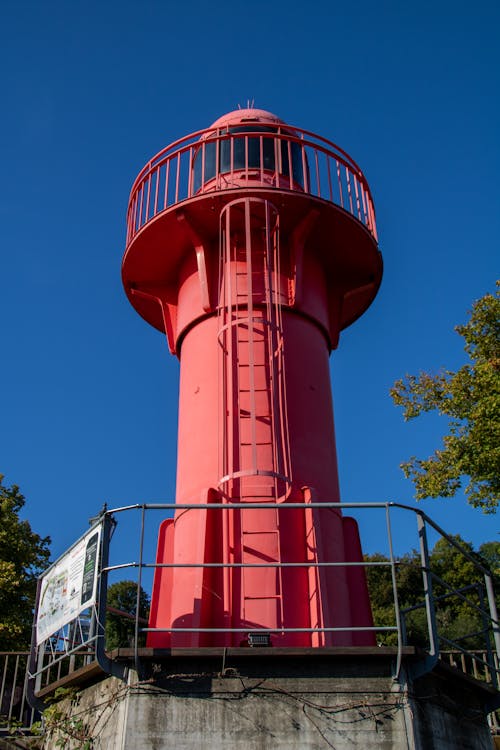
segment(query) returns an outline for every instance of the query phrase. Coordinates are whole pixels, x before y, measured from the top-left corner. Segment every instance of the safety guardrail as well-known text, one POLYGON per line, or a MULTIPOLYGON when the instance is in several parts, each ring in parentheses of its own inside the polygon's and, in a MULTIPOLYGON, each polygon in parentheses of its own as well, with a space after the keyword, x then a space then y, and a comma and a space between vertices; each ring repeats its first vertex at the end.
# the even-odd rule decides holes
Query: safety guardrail
POLYGON ((348 154, 333 143, 309 131, 290 126, 256 127, 249 124, 248 127, 208 129, 198 131, 176 141, 162 150, 145 165, 134 182, 130 195, 127 216, 127 247, 141 229, 161 213, 195 196, 237 188, 264 187, 303 193, 332 203, 346 211, 364 225, 373 237, 377 240, 374 206, 368 183, 360 168, 348 154))
POLYGON ((38 714, 29 704, 27 697, 27 686, 28 668, 30 651, 8 651, 0 652, 0 737, 15 731, 29 731, 34 722, 38 719, 38 714))
MULTIPOLYGON (((413 677, 432 671, 442 652, 452 649, 472 666, 473 674, 499 688, 500 627, 496 606, 492 574, 477 556, 438 526, 422 511, 398 503, 307 503, 312 508, 349 511, 360 524, 362 546, 364 528, 372 530, 372 520, 365 526, 364 515, 378 513, 385 530, 385 555, 366 555, 362 561, 315 562, 315 568, 361 566, 366 570, 374 615, 374 624, 351 629, 374 632, 379 645, 393 645, 396 654, 395 677, 400 674, 405 646, 419 646, 419 656, 410 667, 413 677), (433 569, 430 550, 430 540, 443 539, 452 551, 468 562, 471 580, 465 587, 453 588, 433 569), (414 587, 411 604, 402 600, 403 582, 409 568, 408 555, 395 553, 395 538, 400 549, 401 540, 393 530, 394 513, 403 514, 406 524, 416 522, 413 540, 407 528, 404 534, 406 546, 415 541, 418 554, 411 564, 419 582, 414 587), (474 629, 450 635, 440 616, 451 599, 461 604, 474 629), (385 610, 379 620, 373 577, 385 575, 385 585, 391 592, 390 617, 385 610)), ((92 621, 84 628, 72 623, 37 647, 32 657, 30 675, 35 691, 48 683, 48 674, 62 662, 96 659, 106 672, 119 674, 119 666, 106 650, 106 624, 107 594, 110 584, 125 580, 132 588, 132 614, 125 615, 132 624, 128 629, 127 642, 120 645, 134 649, 137 670, 141 669, 141 649, 146 633, 155 632, 154 628, 146 627, 141 605, 144 595, 151 593, 154 570, 159 566, 150 556, 155 549, 159 513, 164 517, 177 512, 245 512, 248 508, 276 510, 276 503, 144 504, 119 507, 102 513, 103 528, 98 602, 86 615, 92 621), (131 533, 136 529, 136 555, 132 554, 131 533), (80 636, 73 644, 67 634, 79 632, 80 636), (125 537, 120 541, 120 526, 125 537)), ((250 563, 193 562, 164 564, 160 567, 178 568, 311 567, 311 563, 302 561, 250 563)), ((208 628, 162 627, 161 632, 211 632, 216 633, 245 632, 249 629, 222 627, 208 628)), ((282 627, 274 632, 343 632, 349 627, 303 628, 282 627)), ((280 511, 304 508, 304 503, 280 503, 280 511)), ((382 545, 382 534, 378 533, 379 549, 382 545)), ((252 628, 252 633, 259 634, 259 628, 252 628)), ((261 628, 262 632, 269 633, 269 628, 261 628)))

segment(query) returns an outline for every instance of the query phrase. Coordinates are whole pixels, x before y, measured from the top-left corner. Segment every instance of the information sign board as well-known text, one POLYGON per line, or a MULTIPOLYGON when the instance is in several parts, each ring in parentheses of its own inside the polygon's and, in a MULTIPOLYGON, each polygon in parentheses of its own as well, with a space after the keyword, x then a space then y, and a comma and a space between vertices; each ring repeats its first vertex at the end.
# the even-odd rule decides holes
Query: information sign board
POLYGON ((42 575, 40 595, 36 623, 36 642, 37 646, 70 622, 86 609, 94 605, 96 600, 98 566, 102 524, 95 526, 83 536, 42 575))

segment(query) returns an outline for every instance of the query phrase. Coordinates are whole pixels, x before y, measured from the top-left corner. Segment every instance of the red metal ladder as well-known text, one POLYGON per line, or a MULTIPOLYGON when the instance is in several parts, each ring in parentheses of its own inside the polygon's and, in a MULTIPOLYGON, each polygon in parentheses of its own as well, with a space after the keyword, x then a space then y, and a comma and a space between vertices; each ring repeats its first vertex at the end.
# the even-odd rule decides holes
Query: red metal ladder
MULTIPOLYGON (((243 503, 278 502, 290 484, 287 425, 283 423, 286 412, 283 364, 283 343, 281 327, 281 305, 279 293, 279 236, 276 218, 273 227, 269 202, 257 200, 258 206, 251 206, 252 199, 246 198, 226 208, 225 226, 221 232, 219 330, 222 356, 223 442, 222 448, 221 487, 228 497, 243 503), (231 210, 239 210, 241 219, 241 207, 244 211, 244 242, 234 240, 231 223, 231 210), (259 240, 252 223, 251 208, 257 208, 258 221, 264 221, 264 238, 259 240)), ((239 620, 247 625, 280 627, 283 619, 282 586, 280 563, 279 519, 277 510, 242 510, 235 514, 233 522, 226 524, 227 542, 234 562, 252 565, 270 563, 272 567, 242 567, 231 581, 233 612, 239 607, 239 620)))

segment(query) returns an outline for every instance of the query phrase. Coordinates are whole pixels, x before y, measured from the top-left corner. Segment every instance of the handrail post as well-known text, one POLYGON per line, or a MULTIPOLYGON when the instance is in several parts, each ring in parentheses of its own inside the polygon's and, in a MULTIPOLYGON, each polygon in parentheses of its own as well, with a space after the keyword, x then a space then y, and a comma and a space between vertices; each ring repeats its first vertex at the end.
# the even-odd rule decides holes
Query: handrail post
POLYGON ((45 648, 45 644, 37 645, 36 634, 36 624, 41 592, 41 585, 42 581, 40 576, 37 582, 37 586, 32 629, 32 636, 30 654, 28 664, 27 698, 29 705, 34 709, 43 712, 47 706, 43 701, 35 695, 39 690, 41 686, 41 669, 43 666, 45 648), (32 676, 36 673, 36 677, 32 676))
POLYGON ((108 580, 109 548, 111 532, 111 513, 106 513, 103 520, 100 562, 99 585, 97 607, 96 654, 96 659, 103 668, 107 670, 109 660, 105 653, 105 632, 106 616, 107 594, 108 580))
POLYGON ((396 566, 393 549, 391 524, 390 517, 390 505, 386 503, 386 523, 388 539, 391 568, 391 573, 396 622, 398 642, 398 650, 395 674, 393 679, 398 680, 401 668, 402 658, 403 637, 406 638, 406 633, 403 633, 397 586, 396 566))
MULTIPOLYGON (((497 664, 500 664, 500 627, 493 585, 492 576, 489 572, 484 574, 485 584, 488 601, 495 648, 497 659, 497 664)), ((498 680, 497 670, 495 669, 494 671, 496 679, 498 680)))
POLYGON ((108 579, 109 551, 111 536, 115 523, 111 512, 108 511, 104 513, 102 529, 102 536, 100 566, 99 577, 99 584, 97 616, 97 633, 95 657, 99 665, 104 671, 117 677, 122 678, 125 672, 126 667, 108 656, 105 651, 105 631, 108 579))
POLYGON ((439 647, 435 607, 432 589, 432 574, 430 570, 430 560, 425 521, 422 513, 417 511, 417 521, 420 551, 422 576, 423 580, 425 605, 429 638, 429 656, 425 659, 423 663, 417 664, 413 667, 412 672, 413 676, 416 677, 431 671, 437 662, 439 657, 439 647))
POLYGON ((140 538, 139 561, 137 586, 136 603, 135 623, 134 634, 134 659, 136 671, 140 678, 142 671, 139 655, 139 646, 138 642, 139 630, 139 616, 141 596, 143 557, 145 523, 145 506, 143 503, 141 510, 141 529, 140 538))

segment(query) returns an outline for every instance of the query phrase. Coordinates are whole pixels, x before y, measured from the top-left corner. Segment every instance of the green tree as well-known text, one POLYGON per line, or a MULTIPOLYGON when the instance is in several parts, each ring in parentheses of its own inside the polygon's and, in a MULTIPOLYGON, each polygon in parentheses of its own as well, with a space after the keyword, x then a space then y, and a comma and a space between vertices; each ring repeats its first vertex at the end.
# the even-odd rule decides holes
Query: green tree
POLYGON ((3 475, 0 474, 0 650, 15 650, 28 648, 30 643, 33 611, 36 589, 37 577, 48 565, 50 553, 49 547, 50 537, 42 538, 32 530, 29 521, 19 519, 19 513, 25 504, 25 500, 17 485, 7 486, 3 485, 3 475))
MULTIPOLYGON (((500 584, 500 542, 496 541, 483 543, 479 548, 478 552, 482 562, 490 569, 496 581, 500 584)), ((500 585, 497 593, 500 595, 500 585)))
MULTIPOLYGON (((135 616, 137 609, 137 583, 131 580, 123 580, 109 586, 107 594, 106 635, 106 648, 110 650, 121 647, 132 647, 135 633, 135 616)), ((149 598, 146 592, 140 587, 139 617, 144 619, 148 617, 149 609, 149 598)))
MULTIPOLYGON (((484 583, 482 574, 469 559, 445 539, 441 538, 435 545, 430 556, 431 569, 434 574, 433 593, 436 600, 436 615, 439 631, 447 639, 467 648, 484 647, 484 636, 480 634, 484 626, 477 607, 487 605, 480 599, 478 586, 484 583), (455 595, 452 590, 461 592, 455 595), (462 639, 467 634, 468 638, 462 639)), ((458 535, 454 535, 453 540, 469 553, 473 558, 479 559, 471 543, 465 541, 458 535)), ((445 642, 442 647, 447 647, 445 642)))
POLYGON ((405 420, 410 420, 426 412, 436 411, 449 419, 449 433, 443 437, 443 447, 438 449, 427 459, 412 457, 401 466, 406 476, 414 482, 417 500, 428 497, 452 497, 462 486, 463 477, 470 477, 465 489, 469 503, 487 513, 496 512, 500 498, 500 283, 498 282, 495 294, 487 294, 474 303, 467 323, 455 329, 464 339, 469 362, 455 372, 446 370, 434 375, 423 372, 417 376, 409 375, 395 383, 390 393, 396 405, 403 407, 405 420))

